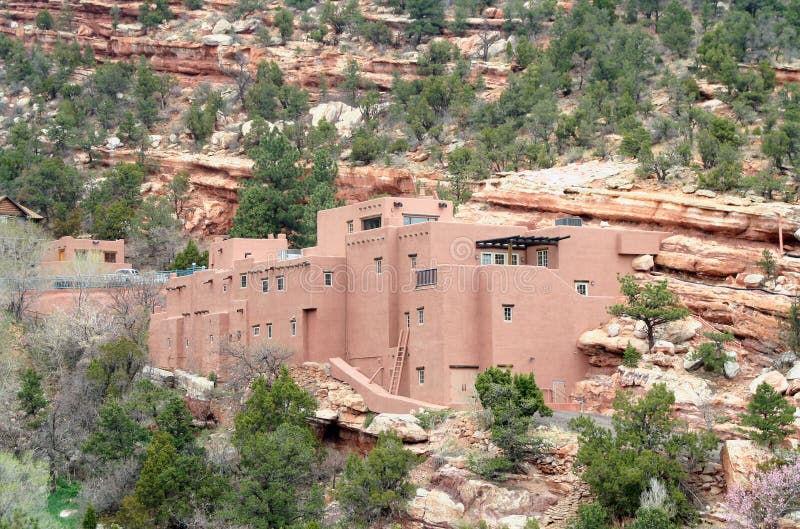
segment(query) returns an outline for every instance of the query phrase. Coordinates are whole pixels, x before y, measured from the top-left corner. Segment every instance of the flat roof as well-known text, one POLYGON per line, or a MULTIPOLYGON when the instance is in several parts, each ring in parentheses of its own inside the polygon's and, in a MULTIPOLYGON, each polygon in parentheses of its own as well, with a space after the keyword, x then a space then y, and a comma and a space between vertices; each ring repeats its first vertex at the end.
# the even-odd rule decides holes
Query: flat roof
POLYGON ((496 238, 476 241, 476 248, 497 248, 508 249, 510 244, 512 249, 526 249, 531 246, 550 245, 557 245, 559 241, 569 238, 570 236, 547 237, 543 236, 525 236, 518 235, 506 237, 496 238))

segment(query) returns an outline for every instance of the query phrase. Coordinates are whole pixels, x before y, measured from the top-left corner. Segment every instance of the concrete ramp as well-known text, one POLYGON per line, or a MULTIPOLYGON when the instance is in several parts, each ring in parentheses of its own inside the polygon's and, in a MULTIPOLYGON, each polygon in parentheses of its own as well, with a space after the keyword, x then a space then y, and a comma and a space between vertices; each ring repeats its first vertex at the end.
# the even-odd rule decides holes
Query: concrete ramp
POLYGON ((447 407, 392 394, 381 386, 370 382, 367 377, 349 364, 343 358, 329 358, 331 369, 331 376, 350 385, 361 395, 370 411, 381 413, 406 414, 423 409, 434 411, 447 409, 447 407))

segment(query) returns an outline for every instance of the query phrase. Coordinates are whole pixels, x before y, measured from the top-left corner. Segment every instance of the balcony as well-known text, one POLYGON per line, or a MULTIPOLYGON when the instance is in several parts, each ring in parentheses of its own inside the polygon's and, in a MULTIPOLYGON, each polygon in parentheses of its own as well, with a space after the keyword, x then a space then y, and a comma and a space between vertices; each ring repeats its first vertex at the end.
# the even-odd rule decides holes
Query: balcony
POLYGON ((416 288, 428 287, 432 286, 436 286, 437 283, 438 269, 432 268, 433 269, 416 270, 416 288))

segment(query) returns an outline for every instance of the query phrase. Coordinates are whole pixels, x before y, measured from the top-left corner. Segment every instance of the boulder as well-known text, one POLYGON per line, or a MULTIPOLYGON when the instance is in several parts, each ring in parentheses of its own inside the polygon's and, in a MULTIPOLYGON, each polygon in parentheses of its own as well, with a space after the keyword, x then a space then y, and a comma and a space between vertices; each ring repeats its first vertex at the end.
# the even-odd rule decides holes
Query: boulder
POLYGON ((261 25, 261 21, 257 18, 246 18, 248 19, 234 21, 232 25, 233 31, 236 33, 249 33, 254 31, 261 25))
POLYGON ((114 136, 111 136, 106 139, 106 146, 107 148, 112 150, 120 147, 123 145, 121 141, 118 137, 114 136))
POLYGON ((253 124, 253 120, 249 120, 245 122, 244 122, 241 127, 241 132, 242 136, 247 136, 250 132, 252 129, 253 124))
POLYGON ((149 135, 149 136, 148 140, 152 148, 157 148, 160 144, 162 140, 162 136, 160 135, 149 135))
POLYGON ((789 396, 797 395, 800 391, 800 379, 790 380, 785 394, 789 396))
POLYGON ((210 46, 229 46, 233 44, 233 37, 229 35, 221 34, 212 34, 208 35, 204 35, 202 39, 203 44, 210 46))
POLYGON ((633 337, 644 340, 647 339, 647 330, 645 325, 643 321, 637 320, 634 326, 633 337))
POLYGON ((720 456, 723 472, 728 489, 734 486, 747 486, 751 475, 757 468, 760 465, 771 459, 771 453, 765 449, 760 447, 750 440, 726 440, 723 445, 720 456))
POLYGON ((740 371, 740 367, 738 362, 734 359, 730 359, 725 361, 723 365, 723 375, 728 379, 733 379, 738 375, 740 371))
POLYGON ((680 344, 688 341, 694 338, 696 334, 701 328, 702 324, 693 318, 685 318, 685 319, 674 321, 661 325, 656 328, 655 335, 657 339, 671 342, 674 344, 680 344))
POLYGON ((651 350, 651 353, 659 353, 664 354, 671 355, 675 354, 675 346, 672 342, 664 340, 656 340, 651 350))
POLYGON ((622 387, 641 387, 648 391, 655 384, 662 383, 666 385, 667 389, 674 393, 677 404, 690 404, 696 406, 700 406, 706 403, 712 395, 708 382, 704 379, 681 372, 663 371, 657 368, 628 368, 620 366, 618 370, 620 375, 619 382, 622 387))
POLYGON ((781 394, 785 393, 788 388, 788 382, 785 376, 778 371, 770 371, 757 377, 751 382, 749 387, 750 393, 754 395, 758 387, 763 383, 767 383, 776 391, 781 394))
POLYGON ((715 198, 717 195, 717 193, 711 190, 705 189, 699 189, 695 191, 696 195, 701 197, 708 198, 715 198))
POLYGON ((594 329, 583 333, 579 338, 577 347, 586 353, 607 352, 621 355, 626 348, 629 341, 641 354, 646 354, 649 349, 647 342, 643 340, 633 337, 627 337, 619 336, 611 337, 606 332, 601 329, 594 329))
POLYGON ((616 323, 615 323, 608 326, 607 331, 608 336, 613 338, 618 336, 620 331, 620 325, 616 323))
POLYGON ((217 35, 222 34, 226 34, 233 29, 232 24, 226 20, 227 19, 222 18, 215 24, 212 30, 212 34, 216 34, 217 35))
POLYGON ((323 118, 330 123, 335 125, 337 132, 342 135, 347 135, 362 123, 363 117, 360 110, 339 101, 331 101, 333 102, 322 103, 311 108, 309 112, 312 118, 312 125, 316 126, 323 118))
POLYGON ((428 434, 419 424, 419 420, 411 414, 395 414, 381 413, 374 417, 368 428, 366 429, 366 433, 377 435, 382 432, 389 431, 393 432, 405 442, 423 442, 428 440, 428 434))
MULTIPOLYGON (((786 351, 776 356, 774 363, 774 367, 779 370, 787 368, 796 368, 795 363, 797 362, 798 358, 797 354, 793 351, 786 351)), ((797 374, 800 375, 800 369, 797 374)), ((787 380, 789 379, 789 375, 787 375, 787 380)))
POLYGON ((749 288, 755 288, 759 287, 763 284, 765 277, 761 274, 747 274, 743 280, 745 286, 749 288))
POLYGON ((366 413, 368 409, 363 397, 356 393, 343 394, 340 399, 335 400, 331 399, 333 404, 355 411, 355 412, 366 413))
POLYGON ((794 363, 794 364, 785 376, 786 380, 795 380, 800 379, 800 361, 799 361, 794 363))
POLYGON ((692 351, 683 356, 683 365, 684 369, 688 371, 692 371, 697 369, 703 365, 703 360, 699 355, 695 355, 695 351, 692 351))
POLYGON ((143 34, 144 30, 142 24, 137 22, 138 23, 129 23, 131 24, 122 23, 118 24, 116 28, 116 33, 123 36, 137 36, 143 34))
POLYGON ((463 504, 455 502, 449 495, 442 491, 438 490, 429 491, 425 489, 418 489, 415 498, 410 502, 407 513, 413 518, 428 524, 447 524, 462 519, 464 514, 465 509, 463 504))
POLYGON ((645 254, 638 256, 632 260, 631 265, 634 270, 641 271, 649 271, 653 268, 654 264, 654 259, 652 255, 645 254))
POLYGON ((336 421, 338 418, 338 411, 328 408, 322 408, 316 410, 315 415, 316 418, 325 421, 336 421))
POLYGON ((504 39, 500 39, 489 45, 488 51, 488 58, 493 58, 503 54, 506 52, 508 41, 504 39))

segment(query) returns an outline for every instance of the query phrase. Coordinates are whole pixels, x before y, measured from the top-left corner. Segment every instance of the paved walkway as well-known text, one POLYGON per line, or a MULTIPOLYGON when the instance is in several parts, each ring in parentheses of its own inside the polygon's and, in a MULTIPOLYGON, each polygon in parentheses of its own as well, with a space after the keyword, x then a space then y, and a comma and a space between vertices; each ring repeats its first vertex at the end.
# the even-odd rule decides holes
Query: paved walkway
POLYGON ((547 425, 556 426, 566 430, 569 429, 568 423, 572 418, 582 416, 587 416, 594 419, 595 423, 604 428, 611 429, 612 422, 610 417, 602 415, 595 414, 554 410, 552 417, 540 417, 536 419, 538 423, 547 425))

